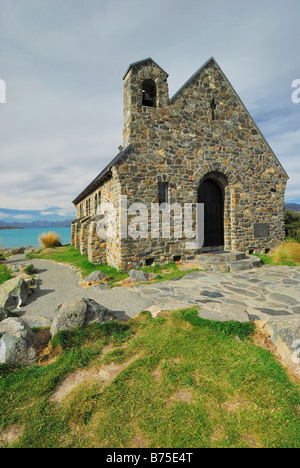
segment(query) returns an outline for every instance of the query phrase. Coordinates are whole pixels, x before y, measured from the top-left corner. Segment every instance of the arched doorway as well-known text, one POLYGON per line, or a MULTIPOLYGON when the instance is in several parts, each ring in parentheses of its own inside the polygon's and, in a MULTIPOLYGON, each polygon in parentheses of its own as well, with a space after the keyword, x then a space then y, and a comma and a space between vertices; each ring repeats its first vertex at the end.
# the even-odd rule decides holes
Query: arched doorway
POLYGON ((203 247, 209 247, 224 246, 224 190, 218 182, 212 178, 205 178, 200 185, 198 191, 198 203, 204 203, 204 243, 203 247))

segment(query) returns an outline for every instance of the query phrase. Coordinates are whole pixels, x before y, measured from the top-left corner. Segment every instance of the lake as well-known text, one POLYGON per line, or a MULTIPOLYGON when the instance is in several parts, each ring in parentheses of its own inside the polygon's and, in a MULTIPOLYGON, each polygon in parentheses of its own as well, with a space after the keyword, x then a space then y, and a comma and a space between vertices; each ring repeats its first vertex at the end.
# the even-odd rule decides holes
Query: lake
POLYGON ((6 230, 0 230, 0 248, 11 248, 26 247, 30 246, 35 247, 40 247, 39 236, 44 233, 52 231, 60 235, 62 244, 70 244, 71 238, 71 227, 63 228, 34 228, 28 229, 6 230))

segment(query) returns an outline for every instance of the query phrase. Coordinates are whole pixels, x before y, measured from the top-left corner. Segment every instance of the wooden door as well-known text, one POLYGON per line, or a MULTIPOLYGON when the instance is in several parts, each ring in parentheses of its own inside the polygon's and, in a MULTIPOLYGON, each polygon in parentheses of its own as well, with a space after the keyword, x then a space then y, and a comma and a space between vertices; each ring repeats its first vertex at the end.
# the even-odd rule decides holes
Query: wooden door
POLYGON ((223 192, 220 186, 212 179, 206 179, 201 185, 198 192, 198 203, 204 203, 204 247, 215 246, 220 246, 224 245, 224 201, 223 192))

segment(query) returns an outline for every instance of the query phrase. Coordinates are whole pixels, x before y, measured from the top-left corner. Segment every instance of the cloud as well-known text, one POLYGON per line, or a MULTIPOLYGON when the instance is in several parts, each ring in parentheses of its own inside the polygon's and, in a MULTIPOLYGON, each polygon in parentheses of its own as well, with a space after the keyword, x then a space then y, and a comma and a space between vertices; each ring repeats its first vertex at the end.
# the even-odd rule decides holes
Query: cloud
POLYGON ((0 171, 1 205, 13 209, 45 211, 54 206, 65 212, 73 211, 71 202, 118 152, 118 146, 122 144, 123 110, 123 75, 130 63, 151 56, 169 73, 169 87, 171 97, 182 85, 209 57, 214 56, 253 116, 283 165, 291 175, 286 196, 300 196, 298 162, 300 106, 291 103, 292 81, 300 77, 296 51, 300 38, 299 20, 300 5, 298 0, 272 0, 245 2, 233 0, 141 0, 42 0, 2 2, 0 39, 1 77, 7 84, 7 104, 0 104, 1 119, 0 138, 0 171))

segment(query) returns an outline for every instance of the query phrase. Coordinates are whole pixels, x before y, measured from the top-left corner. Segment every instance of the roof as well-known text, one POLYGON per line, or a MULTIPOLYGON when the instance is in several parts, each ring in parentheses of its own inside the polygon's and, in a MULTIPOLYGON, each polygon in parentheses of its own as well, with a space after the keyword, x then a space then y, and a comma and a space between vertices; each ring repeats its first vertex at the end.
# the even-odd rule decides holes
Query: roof
POLYGON ((213 57, 212 57, 204 63, 205 64, 201 66, 184 84, 173 96, 170 100, 170 102, 171 104, 181 92, 186 88, 201 71, 211 62, 213 62, 220 68, 217 63, 213 57))
POLYGON ((131 147, 131 145, 129 145, 117 155, 100 173, 82 192, 78 195, 72 203, 76 205, 77 204, 89 194, 93 192, 98 186, 100 186, 104 179, 110 176, 112 167, 116 165, 125 155, 130 153, 131 147))
POLYGON ((212 57, 203 64, 187 81, 173 96, 170 100, 171 105, 177 97, 193 80, 211 61, 218 67, 220 71, 231 87, 234 91, 237 97, 248 114, 260 136, 262 137, 268 147, 270 151, 274 156, 280 167, 289 180, 289 177, 283 166, 270 146, 268 142, 263 134, 252 117, 242 100, 235 90, 227 77, 224 73, 221 68, 213 57, 212 57))
MULTIPOLYGON (((125 149, 120 152, 103 170, 76 198, 73 202, 73 204, 77 204, 89 194, 93 192, 103 181, 103 180, 111 175, 111 171, 112 167, 116 165, 125 155, 130 153, 131 149, 131 145, 128 145, 125 149)), ((171 105, 177 97, 210 62, 213 62, 217 66, 224 77, 233 89, 233 87, 228 79, 214 58, 212 57, 202 65, 187 81, 175 94, 170 100, 171 105)), ((274 156, 285 175, 289 178, 289 177, 285 170, 264 136, 258 127, 241 99, 238 95, 235 90, 234 91, 243 106, 252 120, 254 125, 258 132, 264 140, 271 152, 274 156)), ((129 66, 123 79, 125 78, 131 68, 137 65, 150 61, 152 62, 159 68, 168 76, 169 76, 150 56, 149 58, 133 63, 129 66)))
POLYGON ((131 68, 139 65, 150 61, 156 65, 167 77, 169 76, 167 72, 160 67, 151 57, 148 57, 148 58, 135 62, 129 65, 129 66, 123 78, 123 80, 125 79, 127 75, 131 68))

